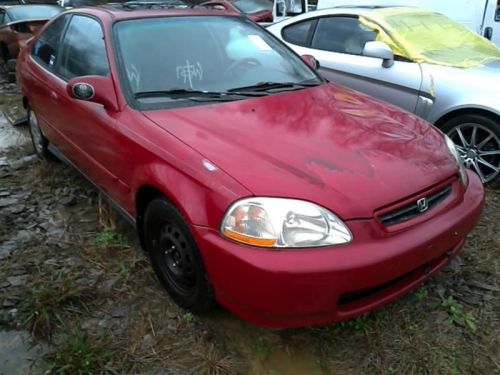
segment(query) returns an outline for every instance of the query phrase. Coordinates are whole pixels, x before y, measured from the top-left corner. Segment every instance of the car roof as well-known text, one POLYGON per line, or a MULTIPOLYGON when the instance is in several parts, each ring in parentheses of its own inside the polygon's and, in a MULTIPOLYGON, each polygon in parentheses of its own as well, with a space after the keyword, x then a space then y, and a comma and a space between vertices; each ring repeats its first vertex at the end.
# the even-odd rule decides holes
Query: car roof
POLYGON ((0 8, 5 9, 23 8, 32 7, 52 7, 61 8, 60 6, 54 3, 46 4, 10 4, 2 5, 1 1, 0 4, 0 8))
POLYGON ((241 17, 241 15, 229 12, 223 10, 209 9, 202 6, 195 6, 174 2, 169 6, 168 1, 131 1, 123 3, 113 3, 95 7, 87 7, 71 9, 70 13, 85 13, 93 15, 100 18, 109 17, 111 21, 123 20, 130 19, 147 18, 174 16, 208 16, 241 17), (152 4, 165 4, 159 8, 147 8, 152 4), (145 6, 127 7, 127 4, 137 5, 145 4, 145 6))
POLYGON ((341 14, 351 15, 358 16, 369 13, 377 9, 394 8, 394 7, 403 8, 410 8, 414 9, 425 10, 424 9, 407 6, 374 6, 369 5, 365 6, 341 6, 316 10, 309 12, 293 17, 285 19, 283 22, 289 21, 289 23, 293 23, 300 20, 321 16, 336 14, 340 15, 341 14))

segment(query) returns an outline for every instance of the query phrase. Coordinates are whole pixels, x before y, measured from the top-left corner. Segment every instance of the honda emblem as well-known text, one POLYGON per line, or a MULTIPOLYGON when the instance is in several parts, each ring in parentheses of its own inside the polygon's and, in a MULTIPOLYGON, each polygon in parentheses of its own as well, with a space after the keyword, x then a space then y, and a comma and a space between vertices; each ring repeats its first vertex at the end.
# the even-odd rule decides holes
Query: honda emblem
POLYGON ((426 197, 422 198, 417 201, 417 206, 418 210, 420 213, 425 212, 428 208, 428 201, 426 197))

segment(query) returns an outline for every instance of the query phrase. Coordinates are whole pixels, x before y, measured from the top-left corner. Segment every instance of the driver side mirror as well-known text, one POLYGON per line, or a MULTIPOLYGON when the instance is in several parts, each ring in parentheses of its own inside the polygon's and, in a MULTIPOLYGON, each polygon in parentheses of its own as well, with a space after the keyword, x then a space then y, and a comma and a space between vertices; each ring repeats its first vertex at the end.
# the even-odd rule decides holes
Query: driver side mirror
POLYGON ((394 55, 391 48, 386 43, 379 41, 370 41, 365 43, 362 54, 364 56, 376 58, 379 58, 383 60, 382 65, 385 68, 390 68, 394 63, 394 55))
POLYGON ((320 65, 318 61, 311 55, 301 55, 302 60, 313 69, 316 70, 320 69, 320 65))
POLYGON ((103 105, 107 109, 115 112, 119 111, 115 90, 111 78, 108 76, 105 77, 101 76, 83 76, 71 79, 67 84, 66 89, 69 96, 76 99, 92 102, 103 105))

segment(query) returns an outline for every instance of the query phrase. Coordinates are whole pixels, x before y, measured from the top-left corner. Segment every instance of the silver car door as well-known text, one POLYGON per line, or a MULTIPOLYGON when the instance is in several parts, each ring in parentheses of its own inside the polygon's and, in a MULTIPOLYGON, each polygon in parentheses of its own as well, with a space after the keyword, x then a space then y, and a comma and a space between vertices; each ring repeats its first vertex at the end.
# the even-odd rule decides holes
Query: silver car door
POLYGON ((390 68, 383 68, 381 59, 362 56, 363 47, 366 42, 375 41, 376 33, 359 24, 358 17, 341 15, 320 17, 316 20, 314 25, 309 28, 305 22, 285 27, 282 31, 282 37, 300 54, 311 54, 320 62, 320 74, 332 82, 352 88, 393 104, 414 113, 417 107, 422 79, 421 67, 416 63, 396 60, 390 68), (300 29, 308 29, 308 39, 307 43, 295 42, 294 37, 300 29), (295 43, 303 45, 298 47, 295 43))
POLYGON ((500 46, 500 0, 489 0, 485 11, 482 31, 484 36, 491 40, 492 42, 498 46, 500 46))

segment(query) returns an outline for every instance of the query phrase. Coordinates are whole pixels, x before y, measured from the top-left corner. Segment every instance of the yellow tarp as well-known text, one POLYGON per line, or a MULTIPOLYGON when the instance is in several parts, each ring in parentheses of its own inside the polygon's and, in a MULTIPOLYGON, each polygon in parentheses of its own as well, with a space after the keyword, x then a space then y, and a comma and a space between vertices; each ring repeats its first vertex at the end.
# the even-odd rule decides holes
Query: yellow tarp
POLYGON ((467 68, 481 65, 490 60, 500 59, 500 49, 487 40, 440 14, 420 9, 394 7, 377 9, 364 14, 360 17, 360 22, 365 26, 377 32, 377 40, 387 43, 393 50, 394 54, 404 57, 416 62, 424 62, 461 68, 467 68))

